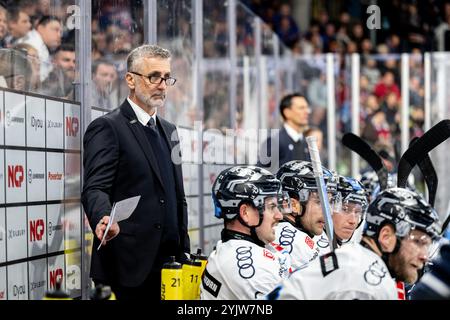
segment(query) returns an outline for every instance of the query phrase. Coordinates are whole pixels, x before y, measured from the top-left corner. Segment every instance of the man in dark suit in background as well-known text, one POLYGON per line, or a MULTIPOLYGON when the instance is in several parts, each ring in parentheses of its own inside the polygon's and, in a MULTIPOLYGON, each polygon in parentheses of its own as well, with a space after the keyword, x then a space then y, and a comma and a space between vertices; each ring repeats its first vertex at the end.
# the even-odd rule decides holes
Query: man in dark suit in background
POLYGON ((308 102, 304 96, 298 93, 295 93, 284 96, 281 101, 279 107, 283 122, 283 126, 276 135, 269 137, 262 145, 260 149, 258 165, 264 167, 270 167, 270 170, 274 172, 285 163, 294 160, 303 160, 310 161, 308 147, 303 133, 308 127, 308 119, 311 112, 308 102), (276 150, 278 145, 278 158, 272 155, 272 151, 276 150))
POLYGON ((93 121, 88 127, 84 137, 84 183, 82 197, 83 206, 95 235, 94 239, 90 275, 96 284, 110 285, 118 299, 160 299, 161 267, 172 256, 176 256, 179 262, 191 250, 187 230, 187 204, 185 199, 180 161, 172 161, 171 152, 178 142, 176 126, 157 115, 157 109, 163 106, 168 86, 174 85, 176 81, 171 75, 170 59, 171 55, 169 51, 154 45, 144 45, 133 50, 127 58, 127 73, 125 79, 130 91, 129 96, 119 108, 93 121), (113 203, 131 197, 141 195, 138 205, 130 218, 112 225, 101 248, 97 250, 106 228, 113 203))

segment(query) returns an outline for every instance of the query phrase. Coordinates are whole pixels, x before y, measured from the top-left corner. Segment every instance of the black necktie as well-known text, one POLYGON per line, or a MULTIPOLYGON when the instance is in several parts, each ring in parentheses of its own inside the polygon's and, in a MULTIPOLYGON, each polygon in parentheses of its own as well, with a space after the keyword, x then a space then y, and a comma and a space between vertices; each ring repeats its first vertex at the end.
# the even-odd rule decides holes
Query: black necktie
POLYGON ((152 117, 151 117, 147 124, 148 127, 154 130, 156 130, 156 123, 154 118, 152 117))

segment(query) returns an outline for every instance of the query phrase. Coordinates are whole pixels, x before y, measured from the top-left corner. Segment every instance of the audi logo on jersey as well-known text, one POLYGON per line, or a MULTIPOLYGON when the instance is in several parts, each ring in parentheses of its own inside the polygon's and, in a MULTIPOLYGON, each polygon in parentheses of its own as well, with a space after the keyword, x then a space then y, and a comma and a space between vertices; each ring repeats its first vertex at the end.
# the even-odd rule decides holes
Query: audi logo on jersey
POLYGON ((236 249, 236 255, 237 265, 239 270, 239 274, 242 278, 247 279, 248 279, 252 278, 255 274, 255 269, 253 265, 252 252, 251 253, 252 248, 247 246, 241 246, 236 249))
POLYGON ((317 241, 317 245, 321 248, 327 248, 329 245, 329 240, 322 235, 321 235, 320 239, 317 241))
POLYGON ((369 268, 364 274, 364 278, 365 280, 369 285, 376 286, 380 284, 382 280, 385 276, 387 272, 386 268, 383 267, 378 261, 374 261, 369 267, 369 268))
POLYGON ((295 230, 290 229, 288 226, 284 226, 280 234, 279 240, 279 244, 283 247, 290 253, 292 253, 293 247, 293 242, 295 235, 297 231, 295 230))

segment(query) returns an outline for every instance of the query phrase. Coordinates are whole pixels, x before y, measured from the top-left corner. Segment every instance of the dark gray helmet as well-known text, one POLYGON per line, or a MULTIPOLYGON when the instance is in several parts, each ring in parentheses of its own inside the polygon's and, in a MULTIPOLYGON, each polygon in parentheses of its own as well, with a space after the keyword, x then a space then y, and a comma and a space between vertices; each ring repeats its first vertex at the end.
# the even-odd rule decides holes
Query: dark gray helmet
POLYGON ((372 202, 368 208, 366 216, 366 227, 364 232, 368 237, 377 238, 380 229, 385 223, 390 223, 394 226, 398 237, 406 237, 412 229, 418 229, 428 234, 433 239, 437 238, 440 233, 439 218, 435 210, 416 192, 402 188, 392 188, 382 191, 372 202))
POLYGON ((279 196, 281 192, 281 186, 280 181, 276 179, 274 175, 265 169, 254 166, 236 166, 224 170, 218 175, 212 187, 212 196, 215 207, 215 214, 216 218, 233 219, 239 214, 239 206, 243 200, 253 203, 256 208, 263 209, 265 197, 279 196))
MULTIPOLYGON (((283 164, 279 169, 276 176, 280 181, 282 185, 283 191, 288 192, 291 197, 297 199, 301 202, 307 202, 309 198, 309 193, 318 189, 313 169, 312 163, 308 161, 303 161, 295 160, 283 164)), ((327 191, 334 195, 336 193, 337 183, 337 177, 329 170, 322 166, 323 173, 323 177, 327 187, 327 191)))

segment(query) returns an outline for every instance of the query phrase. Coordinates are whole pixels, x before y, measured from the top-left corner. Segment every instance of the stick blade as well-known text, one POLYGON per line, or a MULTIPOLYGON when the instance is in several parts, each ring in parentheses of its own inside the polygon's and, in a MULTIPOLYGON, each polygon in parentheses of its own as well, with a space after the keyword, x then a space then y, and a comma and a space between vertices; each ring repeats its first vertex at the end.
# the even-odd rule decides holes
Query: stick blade
POLYGON ((450 120, 446 119, 441 121, 431 128, 410 147, 402 156, 398 165, 397 182, 397 186, 404 187, 406 184, 407 179, 413 167, 424 159, 430 151, 450 137, 450 120))
POLYGON ((368 163, 377 174, 378 176, 381 190, 384 190, 387 186, 388 172, 382 161, 381 157, 372 149, 368 143, 358 136, 350 132, 344 134, 342 138, 342 143, 348 148, 356 153, 368 163))

